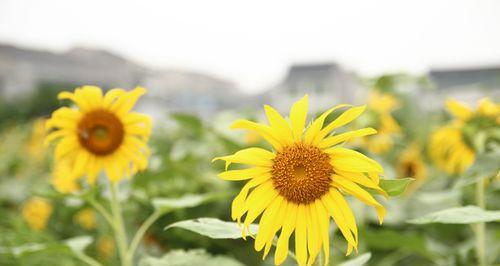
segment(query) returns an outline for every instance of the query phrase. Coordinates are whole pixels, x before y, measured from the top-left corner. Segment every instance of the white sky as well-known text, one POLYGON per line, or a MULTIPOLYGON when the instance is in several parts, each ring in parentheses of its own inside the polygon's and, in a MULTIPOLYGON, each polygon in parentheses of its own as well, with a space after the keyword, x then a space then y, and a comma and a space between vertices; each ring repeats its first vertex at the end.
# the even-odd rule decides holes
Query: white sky
POLYGON ((415 72, 425 71, 429 66, 457 66, 500 65, 500 0, 426 0, 412 1, 392 0, 310 1, 234 0, 196 0, 161 1, 89 0, 81 1, 59 0, 0 0, 0 42, 63 51, 75 45, 111 49, 140 63, 155 67, 176 68, 199 71, 235 81, 244 91, 257 92, 275 84, 283 78, 289 65, 294 62, 316 62, 337 61, 349 69, 370 75, 384 72, 401 70, 415 72))

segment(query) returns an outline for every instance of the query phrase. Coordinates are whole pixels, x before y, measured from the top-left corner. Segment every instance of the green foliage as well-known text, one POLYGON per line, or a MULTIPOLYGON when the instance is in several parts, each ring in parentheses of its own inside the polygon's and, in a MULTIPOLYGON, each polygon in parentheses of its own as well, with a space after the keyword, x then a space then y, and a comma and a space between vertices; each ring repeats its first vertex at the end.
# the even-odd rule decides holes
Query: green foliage
MULTIPOLYGON (((215 239, 237 239, 242 237, 248 235, 248 234, 242 234, 242 227, 236 223, 232 222, 228 222, 222 221, 218 219, 212 218, 198 218, 196 219, 177 222, 166 227, 165 226, 165 230, 172 228, 181 228, 192 231, 205 236, 215 239)), ((258 230, 258 226, 253 224, 249 226, 249 235, 254 235, 258 230)))
POLYGON ((500 211, 487 211, 475 206, 466 206, 464 207, 459 207, 443 210, 436 212, 430 213, 421 217, 413 219, 408 221, 409 223, 418 224, 440 223, 449 224, 471 224, 481 222, 487 222, 500 221, 500 211))
POLYGON ((338 266, 360 266, 364 265, 369 261, 371 257, 371 253, 366 253, 362 254, 353 259, 346 261, 342 263, 338 264, 338 266))
POLYGON ((218 266, 241 266, 245 265, 236 260, 226 256, 214 256, 209 254, 203 250, 190 250, 186 251, 180 250, 172 250, 164 255, 160 258, 148 257, 150 256, 144 258, 140 261, 139 266, 191 266, 195 265, 218 266))
MULTIPOLYGON (((427 157, 429 133, 447 119, 440 110, 429 112, 420 109, 415 100, 401 88, 422 83, 418 78, 402 75, 388 75, 370 81, 369 85, 394 94, 401 102, 402 107, 393 113, 403 132, 394 140, 394 147, 384 154, 370 154, 361 147, 356 148, 383 165, 386 179, 380 179, 380 185, 391 197, 386 200, 381 197, 376 198, 387 208, 387 215, 381 227, 374 213, 352 196, 346 195, 357 221, 359 232, 359 255, 345 256, 345 241, 332 222, 331 265, 441 265, 477 265, 474 230, 462 225, 486 222, 487 247, 486 252, 491 266, 500 263, 500 222, 500 183, 498 178, 499 146, 484 140, 484 154, 477 155, 474 165, 461 175, 449 176, 436 169, 427 157), (422 150, 422 159, 426 169, 426 179, 398 178, 397 167, 401 153, 412 143, 418 143, 422 150), (471 206, 477 203, 472 185, 479 181, 486 183, 486 210, 471 206)), ((242 132, 230 132, 227 128, 231 121, 225 121, 223 115, 207 121, 193 115, 177 113, 157 123, 150 141, 152 152, 148 169, 122 184, 126 232, 134 232, 152 214, 157 214, 159 220, 147 230, 138 247, 139 260, 134 261, 134 265, 148 266, 163 265, 217 265, 273 265, 273 250, 264 262, 261 258, 262 254, 254 251, 252 237, 243 242, 241 226, 233 222, 226 222, 230 217, 231 201, 245 182, 227 182, 217 178, 217 173, 223 169, 223 163, 211 164, 213 157, 229 154, 248 146, 242 142, 242 132)), ((19 101, 0 102, 0 265, 88 265, 82 261, 82 256, 94 257, 103 265, 119 265, 115 246, 108 258, 102 256, 99 250, 99 240, 113 233, 102 214, 96 213, 96 225, 94 229, 86 229, 77 222, 76 215, 85 208, 92 208, 92 200, 107 206, 109 195, 106 185, 86 186, 83 192, 70 196, 58 193, 50 186, 51 164, 50 151, 53 147, 43 148, 45 152, 39 160, 29 154, 28 147, 32 137, 32 118, 47 115, 62 104, 55 96, 61 90, 75 87, 46 83, 37 93, 19 101), (42 231, 31 230, 21 215, 23 204, 34 195, 49 200, 54 208, 46 229, 42 231)), ((467 135, 478 143, 483 142, 481 135, 469 131, 467 135)), ((370 113, 362 115, 358 120, 378 120, 370 113)), ((252 223, 249 234, 256 235, 259 227, 252 223)), ((498 131, 490 131, 486 139, 494 139, 498 131)), ((327 118, 327 123, 340 114, 340 110, 327 118)), ((284 265, 295 265, 291 258, 284 265)), ((350 148, 354 143, 341 144, 350 148)), ((263 146, 260 141, 251 146, 263 146)), ((294 245, 292 241, 289 246, 292 252, 294 245)))
POLYGON ((390 196, 396 196, 401 195, 405 191, 408 186, 415 179, 411 178, 402 178, 400 179, 380 179, 380 181, 379 186, 390 196))

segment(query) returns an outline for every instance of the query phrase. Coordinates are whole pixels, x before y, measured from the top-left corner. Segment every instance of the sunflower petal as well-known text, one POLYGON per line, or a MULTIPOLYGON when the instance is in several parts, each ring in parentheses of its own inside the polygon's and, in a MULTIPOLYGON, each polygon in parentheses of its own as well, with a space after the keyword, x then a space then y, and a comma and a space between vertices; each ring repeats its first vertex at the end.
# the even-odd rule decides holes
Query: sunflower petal
POLYGON ((357 198, 364 203, 370 206, 372 206, 376 209, 380 224, 382 223, 386 213, 385 209, 379 202, 374 199, 372 195, 363 189, 353 182, 342 178, 336 178, 335 176, 331 179, 334 186, 352 195, 357 198))
POLYGON ((304 97, 292 105, 290 112, 290 119, 293 135, 295 141, 299 141, 301 140, 305 125, 307 117, 308 107, 308 96, 307 93, 304 97))
POLYGON ((235 121, 230 128, 233 129, 241 129, 252 130, 256 132, 269 143, 277 150, 281 150, 282 146, 283 148, 284 143, 281 143, 278 136, 277 137, 271 128, 271 127, 243 119, 235 121))
POLYGON ((313 122, 307 129, 305 133, 304 140, 305 144, 311 144, 321 130, 323 126, 324 121, 329 114, 338 109, 345 107, 351 106, 352 105, 344 104, 340 104, 326 111, 316 119, 313 122))
POLYGON ((266 115, 269 121, 271 127, 275 134, 275 135, 279 137, 280 142, 287 144, 289 144, 293 141, 292 132, 288 123, 275 109, 268 105, 265 105, 264 107, 266 115))
POLYGON ((342 142, 350 140, 350 139, 369 135, 376 134, 377 132, 375 129, 371 128, 364 128, 358 130, 352 131, 329 137, 326 138, 321 141, 318 145, 319 148, 327 148, 335 145, 342 142))
POLYGON ((462 120, 466 120, 472 116, 473 112, 471 108, 453 99, 448 99, 446 102, 446 107, 450 113, 451 113, 456 117, 462 120))
POLYGON ((223 172, 219 174, 218 175, 219 178, 226 180, 233 180, 231 181, 240 180, 244 180, 256 177, 266 173, 269 173, 271 169, 266 167, 252 167, 254 168, 250 168, 239 170, 231 170, 223 172))
POLYGON ((287 207, 287 215, 284 222, 278 241, 276 248, 275 257, 275 265, 279 265, 284 262, 288 255, 289 247, 289 239, 295 228, 298 210, 298 205, 293 203, 289 203, 287 207))
POLYGON ((226 161, 226 171, 231 163, 237 163, 251 165, 266 167, 272 167, 272 160, 275 156, 273 153, 268 151, 261 148, 257 148, 253 147, 254 148, 249 148, 241 150, 232 155, 225 156, 221 157, 217 157, 212 160, 212 162, 219 160, 223 160, 226 161))
POLYGON ((307 226, 306 228, 307 222, 306 209, 305 205, 301 204, 298 207, 297 215, 295 239, 295 251, 297 260, 299 265, 305 265, 307 261, 307 226))
POLYGON ((330 132, 336 128, 337 128, 349 123, 358 117, 363 113, 366 108, 365 104, 364 106, 353 107, 349 109, 343 113, 337 118, 325 127, 317 134, 312 143, 317 144, 321 142, 330 132))

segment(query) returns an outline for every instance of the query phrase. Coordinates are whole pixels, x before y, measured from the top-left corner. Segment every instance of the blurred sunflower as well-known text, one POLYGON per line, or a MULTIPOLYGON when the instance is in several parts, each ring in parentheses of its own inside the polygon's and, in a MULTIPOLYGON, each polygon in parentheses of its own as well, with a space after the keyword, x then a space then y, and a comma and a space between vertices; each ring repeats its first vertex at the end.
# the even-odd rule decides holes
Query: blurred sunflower
POLYGON ((49 201, 38 197, 34 197, 27 201, 24 205, 22 209, 22 213, 23 217, 26 221, 31 229, 38 231, 40 231, 46 228, 48 219, 52 213, 53 208, 49 201))
POLYGON ((36 119, 32 126, 31 135, 26 147, 27 151, 27 152, 30 156, 30 157, 36 161, 40 161, 44 158, 45 150, 43 146, 43 140, 45 136, 45 119, 36 119))
POLYGON ((421 149, 418 144, 412 143, 409 147, 404 150, 400 156, 398 162, 397 173, 398 171, 398 176, 402 178, 407 177, 415 178, 417 180, 421 180, 426 178, 426 171, 425 164, 422 157, 421 149))
POLYGON ((449 174, 455 174, 462 173, 472 165, 475 160, 476 152, 483 152, 489 142, 500 143, 499 135, 500 117, 500 105, 493 102, 487 98, 479 100, 477 111, 455 100, 451 99, 446 102, 447 110, 455 117, 451 123, 436 130, 431 136, 429 144, 429 150, 430 156, 437 166, 449 174))
POLYGON ((96 249, 98 256, 101 261, 108 261, 114 256, 115 250, 115 242, 112 236, 106 235, 104 235, 97 240, 96 245, 96 249))
POLYGON ((147 159, 150 152, 146 143, 151 133, 152 120, 146 115, 131 111, 140 96, 146 92, 144 88, 138 87, 131 91, 127 92, 121 89, 112 89, 104 95, 100 88, 92 86, 84 86, 81 88, 77 88, 74 93, 68 92, 62 92, 58 95, 58 99, 69 99, 75 104, 76 108, 63 107, 56 110, 46 124, 46 129, 54 129, 45 139, 46 144, 60 138, 55 150, 55 158, 57 162, 67 160, 71 169, 68 175, 79 177, 86 175, 89 183, 93 184, 101 170, 105 171, 109 179, 113 182, 117 182, 125 176, 130 176, 138 171, 143 170, 147 167, 147 159))
POLYGON ((326 111, 306 128, 308 101, 307 95, 291 107, 289 122, 270 106, 265 105, 265 112, 270 125, 259 124, 246 120, 238 120, 232 125, 232 129, 244 129, 258 132, 274 148, 274 152, 254 147, 241 150, 232 155, 214 158, 226 161, 226 171, 219 174, 220 178, 233 181, 250 179, 232 203, 232 219, 240 222, 245 213, 244 232, 248 230, 248 226, 260 216, 259 231, 255 240, 255 248, 258 252, 263 249, 265 258, 271 247, 276 233, 281 229, 275 253, 275 264, 280 264, 287 258, 289 239, 295 230, 295 253, 299 265, 310 265, 314 262, 322 247, 325 255, 325 266, 329 262, 329 221, 331 216, 348 242, 347 255, 358 246, 358 232, 354 216, 348 204, 344 198, 344 194, 350 194, 376 209, 381 224, 387 210, 362 187, 369 187, 386 196, 385 192, 379 187, 379 174, 383 173, 382 167, 375 161, 356 151, 340 147, 336 145, 352 138, 375 134, 375 129, 365 128, 336 135, 329 135, 333 130, 349 123, 358 117, 365 110, 365 106, 353 107, 347 110, 326 126, 323 126, 325 119, 333 111, 349 105, 339 105, 326 111), (227 170, 231 163, 247 164, 252 167, 236 170, 227 170))
POLYGON ((378 131, 377 135, 362 139, 361 138, 360 145, 375 154, 381 154, 390 150, 393 146, 394 141, 393 140, 396 135, 400 133, 401 129, 396 120, 392 117, 391 112, 392 112, 400 107, 400 102, 394 95, 386 93, 381 93, 374 90, 370 94, 368 104, 368 115, 362 124, 365 126, 372 126, 378 131))
POLYGON ((407 177, 414 178, 415 182, 411 182, 409 190, 413 190, 417 189, 420 185, 424 183, 427 178, 427 173, 425 163, 421 151, 421 147, 416 143, 411 143, 402 153, 399 157, 396 168, 398 177, 403 178, 407 177))
POLYGON ((87 230, 92 230, 96 228, 96 215, 94 210, 90 208, 84 208, 75 214, 74 221, 78 224, 83 228, 87 230))

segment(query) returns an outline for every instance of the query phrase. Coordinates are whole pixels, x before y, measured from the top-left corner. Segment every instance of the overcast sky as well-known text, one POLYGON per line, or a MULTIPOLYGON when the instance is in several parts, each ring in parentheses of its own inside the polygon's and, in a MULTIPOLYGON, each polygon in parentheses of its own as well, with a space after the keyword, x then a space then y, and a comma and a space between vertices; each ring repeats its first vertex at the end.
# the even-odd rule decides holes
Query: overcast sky
POLYGON ((465 66, 500 65, 500 1, 464 0, 429 0, 407 1, 396 0, 336 1, 331 0, 323 1, 222 0, 136 1, 114 0, 57 1, 49 0, 0 0, 0 41, 30 47, 39 47, 56 51, 64 51, 76 45, 109 49, 117 52, 143 64, 156 67, 184 69, 206 73, 234 81, 243 89, 249 92, 256 92, 279 82, 286 73, 287 67, 293 62, 339 62, 348 69, 371 75, 389 71, 421 72, 432 66, 465 66))

